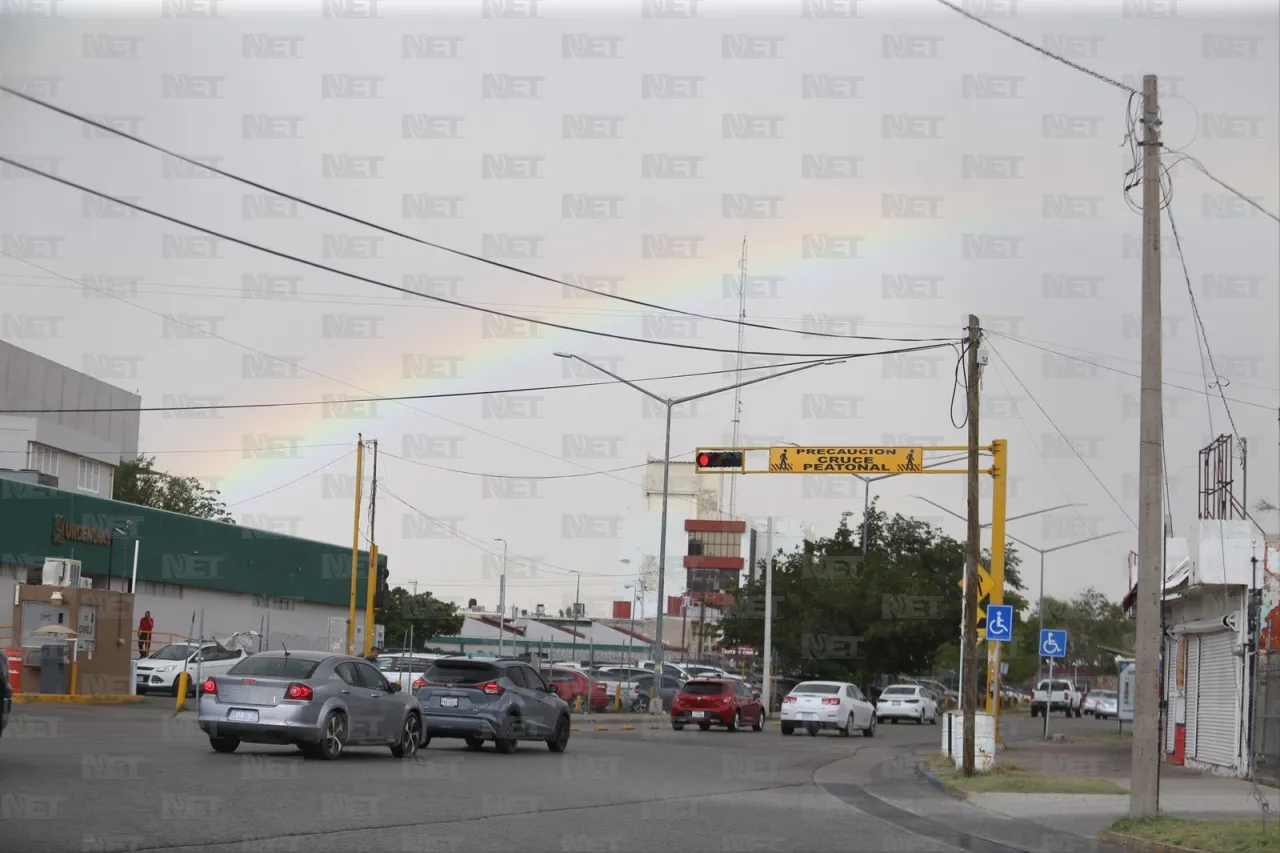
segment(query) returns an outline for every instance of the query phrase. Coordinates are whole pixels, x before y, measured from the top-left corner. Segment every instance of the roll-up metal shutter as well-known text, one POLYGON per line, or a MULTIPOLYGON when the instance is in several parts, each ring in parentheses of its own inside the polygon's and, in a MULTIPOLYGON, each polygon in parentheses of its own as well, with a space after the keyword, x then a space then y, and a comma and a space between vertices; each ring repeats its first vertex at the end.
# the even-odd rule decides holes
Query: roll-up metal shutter
POLYGON ((1199 661, 1200 635, 1188 633, 1185 637, 1186 653, 1185 701, 1185 754, 1189 757, 1194 756, 1197 733, 1197 718, 1199 697, 1200 669, 1199 661))
POLYGON ((1166 754, 1171 754, 1175 751, 1176 725, 1175 705, 1176 689, 1177 657, 1178 645, 1176 639, 1166 639, 1163 671, 1164 683, 1165 712, 1164 721, 1165 726, 1164 737, 1166 754))
POLYGON ((1198 761, 1233 768, 1238 762, 1237 752, 1240 697, 1238 687, 1240 661, 1234 655, 1234 634, 1228 630, 1199 636, 1198 689, 1195 752, 1190 754, 1198 761))

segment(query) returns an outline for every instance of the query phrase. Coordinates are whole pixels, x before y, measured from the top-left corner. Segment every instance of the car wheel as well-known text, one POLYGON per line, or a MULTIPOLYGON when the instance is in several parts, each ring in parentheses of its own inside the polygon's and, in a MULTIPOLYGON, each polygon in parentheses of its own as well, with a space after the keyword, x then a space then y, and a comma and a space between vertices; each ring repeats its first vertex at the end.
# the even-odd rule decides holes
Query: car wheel
POLYGON ((852 710, 848 715, 845 724, 840 731, 841 737, 850 737, 855 730, 855 722, 852 710))
POLYGON ((502 754, 511 754, 515 752, 518 744, 516 719, 513 717, 508 717, 504 723, 501 736, 497 737, 494 742, 496 750, 502 754))
POLYGON ((333 761, 341 757, 348 734, 347 721, 345 715, 335 712, 330 712, 325 718, 321 728, 322 733, 321 738, 313 753, 314 757, 322 760, 333 761))
POLYGON ((899 720, 897 717, 893 717, 892 719, 891 717, 891 724, 896 725, 898 724, 899 720))
POLYGON ((478 750, 482 748, 485 742, 482 737, 473 736, 469 736, 464 739, 467 747, 473 750, 478 750))
POLYGON ((212 749, 216 752, 221 753, 231 753, 235 751, 240 744, 240 740, 233 737, 218 737, 212 736, 209 738, 212 749))
POLYGON ((763 730, 766 720, 766 715, 762 708, 756 721, 752 726, 753 731, 759 732, 763 730))
POLYGON ((924 721, 925 715, 923 708, 916 719, 917 725, 922 725, 924 721))
POLYGON ((783 722, 781 726, 781 733, 785 736, 789 736, 793 734, 794 730, 794 726, 790 723, 783 722))
POLYGON ((682 723, 676 723, 674 722, 671 724, 674 731, 683 731, 686 726, 682 723))
POLYGON ((418 750, 421 739, 421 721, 418 713, 410 713, 404 722, 399 740, 396 744, 391 746, 391 751, 394 757, 399 758, 412 757, 418 750))
POLYGON ((1031 717, 1034 718, 1038 717, 1038 710, 1036 707, 1032 706, 1030 710, 1031 717))
POLYGON ((709 731, 711 727, 711 723, 698 723, 700 731, 709 731))
POLYGON ((734 716, 727 726, 727 731, 731 732, 735 732, 739 730, 741 722, 741 716, 740 711, 735 711, 734 716))
POLYGON ((936 709, 930 719, 930 725, 937 725, 938 721, 938 717, 936 709))
POLYGON ((561 717, 557 723, 553 737, 546 742, 549 749, 555 753, 562 753, 566 751, 570 737, 570 723, 568 717, 561 717))
POLYGON ((877 717, 872 714, 868 728, 863 731, 863 735, 866 737, 874 737, 877 723, 877 717))

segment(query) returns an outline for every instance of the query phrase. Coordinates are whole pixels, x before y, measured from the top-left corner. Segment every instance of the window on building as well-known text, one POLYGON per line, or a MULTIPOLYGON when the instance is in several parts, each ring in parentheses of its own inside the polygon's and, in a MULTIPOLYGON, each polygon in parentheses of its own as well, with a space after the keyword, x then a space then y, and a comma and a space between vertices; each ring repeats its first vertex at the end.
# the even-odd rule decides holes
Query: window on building
POLYGON ((79 462, 78 475, 78 488, 86 491, 97 492, 101 491, 104 465, 96 461, 82 458, 79 462))
POLYGON ((57 450, 44 445, 32 442, 29 446, 28 461, 28 468, 52 476, 58 476, 58 470, 59 454, 57 450))
POLYGON ((155 596, 181 599, 183 596, 183 589, 181 585, 147 581, 138 581, 138 592, 142 594, 155 596))

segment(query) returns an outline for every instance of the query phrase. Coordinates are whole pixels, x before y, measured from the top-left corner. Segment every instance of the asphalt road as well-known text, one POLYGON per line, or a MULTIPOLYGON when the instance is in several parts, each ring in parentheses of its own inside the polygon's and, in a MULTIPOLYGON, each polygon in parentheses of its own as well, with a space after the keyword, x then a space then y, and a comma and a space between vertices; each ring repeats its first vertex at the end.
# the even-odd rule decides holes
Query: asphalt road
MULTIPOLYGON (((601 732, 585 721, 564 755, 551 754, 542 743, 523 743, 514 755, 468 751, 460 741, 435 741, 414 760, 395 760, 386 749, 353 749, 336 763, 306 761, 292 748, 242 746, 234 755, 214 754, 189 713, 175 716, 168 701, 154 700, 136 707, 16 706, 12 727, 0 740, 0 846, 7 850, 49 853, 150 850, 220 853, 259 851, 700 851, 938 851, 1089 850, 1098 848, 1024 826, 1027 842, 1010 846, 984 841, 981 814, 951 815, 961 804, 916 778, 913 755, 937 749, 940 727, 884 724, 875 737, 783 736, 772 724, 763 732, 671 731, 668 725, 601 732)), ((1097 730, 1098 722, 1054 719, 1056 731, 1097 730)), ((1031 731, 1031 720, 1009 720, 1007 737, 1031 731)))

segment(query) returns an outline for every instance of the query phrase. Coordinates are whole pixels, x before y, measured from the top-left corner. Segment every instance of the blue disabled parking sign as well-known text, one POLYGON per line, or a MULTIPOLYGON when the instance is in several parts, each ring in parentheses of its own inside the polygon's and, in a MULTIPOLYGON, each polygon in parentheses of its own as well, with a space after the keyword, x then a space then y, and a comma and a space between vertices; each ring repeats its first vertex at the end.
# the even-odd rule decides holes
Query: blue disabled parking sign
POLYGON ((1013 605, 988 605, 986 616, 986 640, 997 642, 1008 642, 1012 640, 1013 622, 1013 605))
POLYGON ((1067 650, 1067 630, 1042 629, 1040 639, 1040 657, 1045 658, 1065 658, 1067 650))

